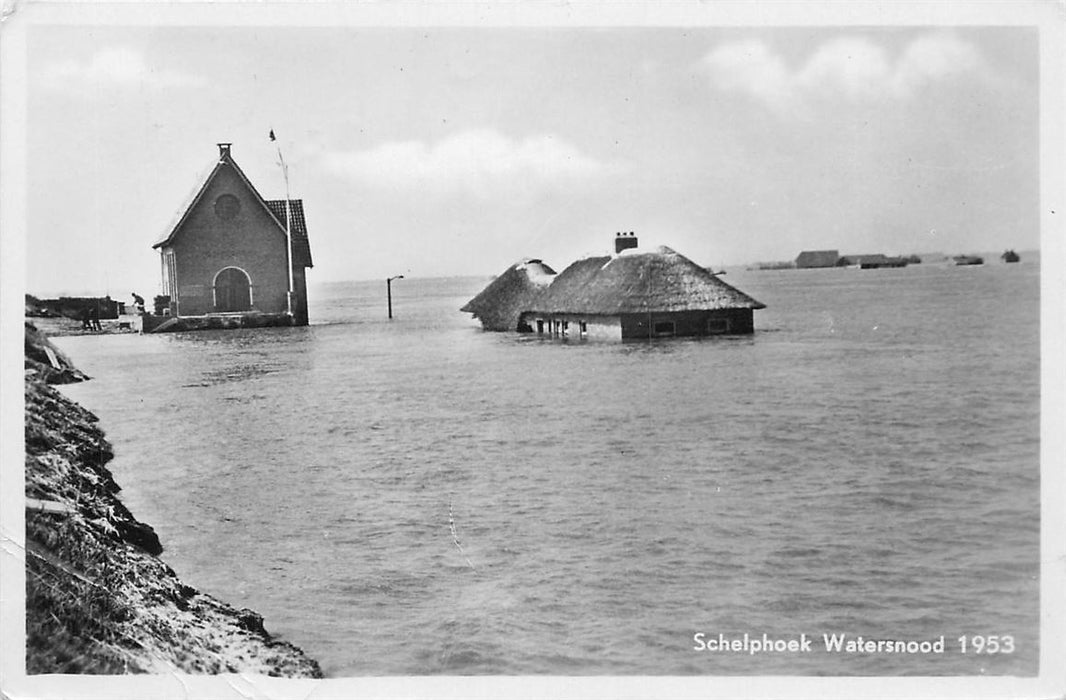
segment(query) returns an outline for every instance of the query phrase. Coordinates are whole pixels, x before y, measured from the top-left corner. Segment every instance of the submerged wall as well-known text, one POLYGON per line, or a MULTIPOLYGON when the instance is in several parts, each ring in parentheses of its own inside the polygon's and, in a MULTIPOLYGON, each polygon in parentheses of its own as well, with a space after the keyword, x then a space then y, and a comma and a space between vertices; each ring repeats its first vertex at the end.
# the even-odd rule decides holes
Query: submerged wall
POLYGON ((542 314, 528 313, 521 316, 532 332, 544 335, 579 339, 600 340, 644 339, 662 337, 684 337, 726 334, 749 334, 754 332, 753 313, 752 309, 726 309, 683 312, 659 312, 648 314, 625 314, 618 316, 601 316, 585 314, 542 314))
POLYGON ((531 332, 544 335, 577 339, 598 340, 622 340, 622 329, 619 317, 572 314, 562 314, 546 315, 529 313, 523 315, 522 319, 528 326, 531 332))
POLYGON ((725 309, 718 310, 621 315, 622 337, 626 339, 635 339, 676 336, 681 337, 702 336, 724 334, 749 334, 754 332, 753 309, 725 309))
POLYGON ((182 332, 204 330, 217 330, 249 328, 279 327, 308 324, 297 323, 295 317, 285 313, 277 313, 271 314, 250 312, 250 313, 216 314, 203 316, 185 317, 145 315, 141 317, 143 333, 182 332))

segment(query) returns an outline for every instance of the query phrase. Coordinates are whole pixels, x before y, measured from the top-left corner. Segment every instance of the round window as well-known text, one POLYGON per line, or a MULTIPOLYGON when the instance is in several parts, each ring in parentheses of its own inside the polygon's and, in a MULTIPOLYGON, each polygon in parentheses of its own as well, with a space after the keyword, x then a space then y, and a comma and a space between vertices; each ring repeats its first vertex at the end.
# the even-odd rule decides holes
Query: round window
POLYGON ((216 200, 214 206, 215 212, 218 217, 223 220, 231 220, 237 215, 241 208, 240 201, 237 197, 231 194, 222 194, 216 200))

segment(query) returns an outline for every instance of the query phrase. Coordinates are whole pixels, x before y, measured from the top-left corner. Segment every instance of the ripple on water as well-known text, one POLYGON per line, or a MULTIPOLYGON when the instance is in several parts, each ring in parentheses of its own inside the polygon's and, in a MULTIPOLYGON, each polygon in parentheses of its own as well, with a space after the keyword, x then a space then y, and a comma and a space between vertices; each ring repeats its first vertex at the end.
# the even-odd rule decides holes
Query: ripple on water
POLYGON ((394 323, 381 322, 377 288, 343 284, 317 305, 328 325, 254 332, 60 339, 60 345, 95 381, 65 389, 98 413, 117 454, 112 466, 132 511, 155 526, 168 550, 164 556, 190 584, 264 613, 269 629, 304 647, 333 674, 898 674, 902 675, 1031 674, 1036 670, 1039 590, 1039 280, 1035 267, 989 266, 970 275, 908 268, 879 275, 741 273, 737 283, 770 306, 757 314, 754 337, 701 342, 564 344, 476 330, 456 311, 484 281, 407 281, 408 300, 394 323), (922 659, 820 654, 755 658, 693 653, 693 633, 816 635, 828 632, 921 638, 991 631, 1016 634, 1020 651, 1009 658, 978 661, 961 655, 922 659), (1009 327, 980 310, 993 303, 1009 327), (145 439, 165 432, 166 449, 145 439))

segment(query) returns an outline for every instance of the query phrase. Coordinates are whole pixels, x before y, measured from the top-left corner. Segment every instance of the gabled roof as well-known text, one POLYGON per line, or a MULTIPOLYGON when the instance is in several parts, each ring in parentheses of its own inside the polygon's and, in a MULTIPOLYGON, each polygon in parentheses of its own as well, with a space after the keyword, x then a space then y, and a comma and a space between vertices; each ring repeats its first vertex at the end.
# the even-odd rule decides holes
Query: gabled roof
POLYGON ((575 313, 605 315, 632 313, 667 312, 730 309, 762 309, 764 305, 719 279, 716 275, 666 246, 650 251, 631 249, 613 256, 596 256, 577 261, 563 271, 533 302, 528 311, 547 313, 575 313))
POLYGON ((797 257, 795 262, 797 267, 831 267, 836 266, 841 256, 837 250, 817 250, 815 251, 803 251, 797 257))
MULTIPOLYGON (((290 200, 290 218, 294 261, 297 266, 313 267, 302 200, 290 200)), ((286 214, 285 199, 280 200, 265 200, 266 205, 284 230, 286 221, 286 214)))
POLYGON ((207 174, 199 179, 202 184, 193 190, 185 199, 182 207, 178 209, 180 213, 167 228, 165 233, 152 245, 153 249, 169 243, 186 220, 192 210, 199 201, 219 170, 223 162, 221 158, 207 174))
MULTIPOLYGON (((201 186, 189 200, 177 222, 172 226, 167 234, 151 246, 155 249, 172 242, 200 201, 214 179, 224 166, 229 166, 237 173, 240 179, 253 195, 253 199, 260 203, 278 226, 281 233, 285 234, 285 200, 264 200, 254 186, 234 160, 227 148, 219 157, 217 162, 201 186), (277 215, 280 210, 280 221, 277 215)), ((311 267, 311 257, 302 200, 290 200, 293 235, 293 260, 296 265, 311 267)))
POLYGON ((549 285, 556 274, 552 268, 538 259, 524 259, 508 268, 476 296, 464 305, 460 310, 472 314, 481 321, 484 328, 488 330, 516 330, 521 313, 527 310, 531 302, 543 289, 549 285))

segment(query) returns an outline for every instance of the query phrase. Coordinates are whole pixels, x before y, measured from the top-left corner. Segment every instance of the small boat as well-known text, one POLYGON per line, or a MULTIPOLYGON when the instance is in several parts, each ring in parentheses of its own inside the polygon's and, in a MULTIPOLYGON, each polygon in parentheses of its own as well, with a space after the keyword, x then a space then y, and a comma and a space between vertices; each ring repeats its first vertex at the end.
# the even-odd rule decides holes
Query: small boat
POLYGON ((953 258, 955 265, 984 265, 983 257, 967 255, 960 255, 953 258))
POLYGON ((1020 256, 1012 249, 1006 251, 1002 254, 1001 259, 1006 263, 1015 263, 1020 261, 1020 256))

